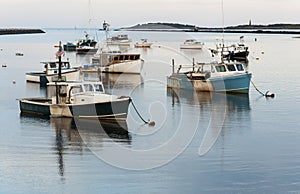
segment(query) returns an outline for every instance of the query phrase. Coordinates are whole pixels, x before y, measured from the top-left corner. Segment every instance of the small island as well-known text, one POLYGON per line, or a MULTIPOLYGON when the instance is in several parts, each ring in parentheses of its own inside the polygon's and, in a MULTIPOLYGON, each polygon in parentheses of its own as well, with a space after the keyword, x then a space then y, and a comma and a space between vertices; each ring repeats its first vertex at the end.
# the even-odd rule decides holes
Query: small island
POLYGON ((250 20, 249 24, 223 27, 201 27, 194 25, 189 24, 171 23, 164 23, 158 22, 154 23, 138 24, 134 26, 130 27, 125 27, 118 30, 137 31, 168 31, 172 32, 172 31, 176 32, 180 31, 185 32, 200 32, 231 33, 249 33, 282 34, 300 34, 300 24, 279 24, 257 25, 252 25, 250 20))
POLYGON ((7 35, 22 34, 29 34, 42 33, 46 33, 43 30, 39 29, 30 29, 14 28, 9 28, 5 29, 4 28, 0 29, 0 35, 7 35))

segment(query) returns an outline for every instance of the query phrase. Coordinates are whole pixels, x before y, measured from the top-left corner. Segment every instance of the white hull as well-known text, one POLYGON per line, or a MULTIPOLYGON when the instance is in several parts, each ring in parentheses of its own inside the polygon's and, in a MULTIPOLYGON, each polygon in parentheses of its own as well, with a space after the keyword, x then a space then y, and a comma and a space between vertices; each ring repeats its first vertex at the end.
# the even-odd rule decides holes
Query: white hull
MULTIPOLYGON (((58 74, 56 74, 46 75, 46 74, 42 72, 41 73, 35 72, 37 73, 26 73, 26 81, 29 82, 40 83, 44 84, 50 82, 52 82, 52 78, 58 76, 58 74)), ((78 81, 80 77, 79 73, 80 71, 78 70, 76 70, 74 71, 63 72, 62 75, 62 76, 66 78, 66 81, 78 81)))
POLYGON ((107 42, 108 45, 112 45, 125 46, 130 46, 131 45, 131 41, 111 41, 107 42))
POLYGON ((101 71, 107 73, 127 73, 136 74, 140 74, 142 69, 143 64, 143 60, 139 59, 138 60, 128 61, 127 61, 116 63, 101 67, 101 71))
POLYGON ((203 44, 195 44, 191 45, 180 45, 180 49, 202 49, 203 48, 203 44))
MULTIPOLYGON (((61 75, 66 77, 66 81, 70 82, 75 81, 79 81, 80 79, 80 71, 78 70, 76 71, 61 73, 63 74, 61 75)), ((55 77, 57 77, 56 73, 55 75, 51 75, 47 76, 48 81, 51 82, 52 82, 52 78, 55 77)))
POLYGON ((27 82, 40 83, 40 75, 36 74, 26 74, 25 77, 27 82))

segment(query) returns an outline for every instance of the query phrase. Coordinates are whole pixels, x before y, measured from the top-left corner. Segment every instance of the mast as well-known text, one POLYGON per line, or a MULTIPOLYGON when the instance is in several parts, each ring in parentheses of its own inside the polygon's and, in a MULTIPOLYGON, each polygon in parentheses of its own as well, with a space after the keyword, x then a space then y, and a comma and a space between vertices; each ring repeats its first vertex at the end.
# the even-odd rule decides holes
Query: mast
POLYGON ((222 43, 221 56, 221 60, 223 63, 223 59, 224 47, 225 47, 224 42, 224 31, 225 33, 224 26, 224 7, 223 0, 221 0, 221 6, 222 20, 222 43))
POLYGON ((56 52, 56 56, 58 59, 58 65, 59 63, 58 72, 58 80, 62 80, 62 63, 61 58, 64 54, 64 53, 63 49, 61 45, 61 41, 59 41, 59 45, 54 47, 58 47, 58 51, 56 52))
POLYGON ((110 25, 106 22, 104 20, 103 25, 103 30, 105 31, 106 41, 106 47, 108 48, 109 47, 108 44, 108 37, 109 27, 110 25))

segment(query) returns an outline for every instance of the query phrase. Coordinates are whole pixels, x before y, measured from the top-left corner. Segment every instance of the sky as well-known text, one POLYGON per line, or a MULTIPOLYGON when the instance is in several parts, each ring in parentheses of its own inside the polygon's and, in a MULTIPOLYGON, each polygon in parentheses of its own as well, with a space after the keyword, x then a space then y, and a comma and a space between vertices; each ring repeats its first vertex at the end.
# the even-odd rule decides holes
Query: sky
POLYGON ((1 0, 0 13, 0 28, 13 27, 43 28, 60 27, 72 28, 75 27, 93 27, 100 28, 104 20, 111 24, 112 28, 125 27, 151 22, 170 22, 175 23, 190 24, 202 27, 219 27, 223 26, 223 17, 224 19, 224 26, 244 24, 248 24, 250 19, 253 24, 288 23, 300 23, 300 19, 299 15, 300 9, 300 0, 222 0, 204 0, 1 0))

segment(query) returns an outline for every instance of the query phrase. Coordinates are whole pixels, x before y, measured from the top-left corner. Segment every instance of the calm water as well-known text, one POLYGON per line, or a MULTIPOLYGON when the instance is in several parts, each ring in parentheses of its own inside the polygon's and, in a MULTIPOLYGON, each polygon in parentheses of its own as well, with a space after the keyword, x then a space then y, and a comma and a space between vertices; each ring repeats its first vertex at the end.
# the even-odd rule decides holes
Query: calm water
MULTIPOLYGON (((184 91, 170 91, 166 89, 166 76, 171 73, 171 60, 175 59, 175 64, 190 64, 193 57, 198 61, 210 61, 211 57, 207 50, 197 51, 181 51, 178 46, 186 39, 195 38, 205 43, 206 48, 212 48, 221 34, 198 33, 128 32, 134 43, 143 37, 155 43, 152 49, 144 50, 129 49, 129 52, 140 52, 145 62, 142 75, 102 75, 102 79, 108 92, 119 95, 130 95, 143 117, 156 121, 155 128, 144 125, 130 106, 127 122, 117 124, 77 121, 56 118, 46 119, 20 116, 17 98, 39 96, 45 95, 46 91, 38 85, 25 83, 25 72, 42 69, 41 61, 54 59, 56 50, 53 46, 60 41, 72 41, 83 37, 83 31, 65 30, 47 30, 46 34, 6 36, 0 36, 0 64, 8 67, 0 67, 0 124, 0 193, 300 193, 300 130, 299 118, 300 108, 299 104, 300 88, 299 80, 300 66, 300 39, 294 39, 289 35, 245 35, 245 41, 250 50, 248 68, 253 74, 253 81, 262 92, 269 90, 277 95, 273 100, 261 97, 251 85, 250 95, 230 95, 188 92, 184 91), (16 52, 24 52, 24 57, 15 56, 16 52)), ((91 56, 78 56, 74 53, 66 53, 74 67, 89 63, 91 56)), ((228 43, 238 42, 239 34, 228 34, 224 36, 228 43)), ((97 74, 82 75, 84 78, 97 79, 97 74)), ((98 33, 99 40, 103 40, 104 34, 98 33)))

